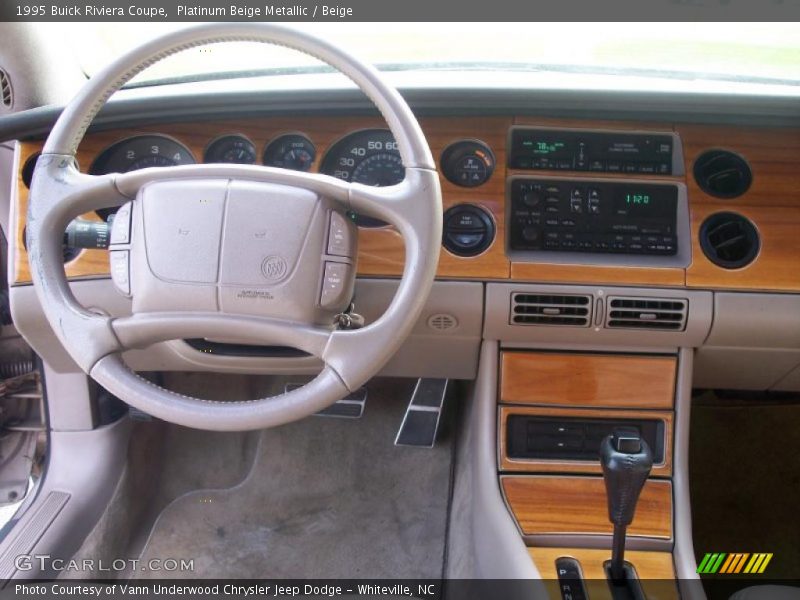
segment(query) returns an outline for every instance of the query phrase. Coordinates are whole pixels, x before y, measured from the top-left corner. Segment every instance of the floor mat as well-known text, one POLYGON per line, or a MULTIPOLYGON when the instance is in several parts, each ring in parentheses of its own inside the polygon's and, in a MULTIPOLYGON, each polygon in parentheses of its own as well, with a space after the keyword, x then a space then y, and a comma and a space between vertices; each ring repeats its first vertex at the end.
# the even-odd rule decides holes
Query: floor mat
POLYGON ((141 557, 144 562, 153 559, 192 559, 192 572, 139 572, 139 577, 270 578, 436 578, 442 576, 451 475, 452 440, 440 440, 433 450, 397 447, 392 444, 414 381, 392 379, 370 385, 365 415, 359 420, 312 417, 296 423, 262 432, 251 472, 240 485, 226 490, 195 491, 178 498, 161 513, 141 557))
POLYGON ((797 515, 800 502, 800 404, 796 398, 762 396, 758 402, 753 395, 734 394, 727 397, 708 392, 695 399, 692 409, 690 451, 690 478, 695 556, 701 561, 706 552, 767 552, 775 554, 763 577, 800 579, 800 520, 797 515))

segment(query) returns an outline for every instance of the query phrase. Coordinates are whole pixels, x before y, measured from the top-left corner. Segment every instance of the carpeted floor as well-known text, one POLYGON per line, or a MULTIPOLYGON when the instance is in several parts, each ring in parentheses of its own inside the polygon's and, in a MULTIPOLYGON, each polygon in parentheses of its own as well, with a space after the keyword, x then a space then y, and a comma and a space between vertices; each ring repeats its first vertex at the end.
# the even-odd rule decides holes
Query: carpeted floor
POLYGON ((800 414, 800 398, 742 393, 719 393, 707 392, 696 397, 692 405, 690 454, 690 480, 695 554, 699 561, 708 552, 772 552, 774 556, 762 578, 800 579, 800 414))
MULTIPOLYGON (((432 450, 396 447, 392 444, 414 381, 388 378, 371 383, 364 417, 358 421, 315 417, 260 433, 251 470, 242 483, 228 489, 189 492, 175 499, 159 515, 140 558, 146 562, 154 558, 193 559, 194 571, 170 573, 175 577, 236 578, 308 578, 312 577, 431 578, 442 577, 451 480, 452 440, 446 435, 432 450)), ((225 469, 218 461, 201 464, 190 461, 189 477, 197 480, 196 471, 203 468, 225 469)), ((140 572, 137 577, 165 577, 165 572, 140 572)), ((169 478, 175 480, 183 476, 174 470, 169 478)))

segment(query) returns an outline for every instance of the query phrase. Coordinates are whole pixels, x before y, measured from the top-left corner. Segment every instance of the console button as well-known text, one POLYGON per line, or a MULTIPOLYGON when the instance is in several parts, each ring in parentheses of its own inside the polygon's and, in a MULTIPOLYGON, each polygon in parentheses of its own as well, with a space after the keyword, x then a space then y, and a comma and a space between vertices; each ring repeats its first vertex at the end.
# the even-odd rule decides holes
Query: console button
POLYGON ((523 195, 522 202, 527 206, 531 208, 535 208, 539 206, 541 202, 541 195, 537 192, 533 191, 529 191, 523 195))
POLYGON ((330 218, 328 244, 327 254, 338 256, 349 257, 352 255, 353 243, 351 224, 343 215, 336 211, 331 211, 330 218))
POLYGON ((128 244, 130 240, 132 206, 132 202, 127 202, 118 209, 114 217, 111 229, 110 240, 110 245, 123 244, 128 244))
POLYGON ((345 263, 326 262, 325 264, 320 301, 320 307, 327 309, 335 309, 345 304, 347 300, 344 296, 348 288, 347 282, 350 276, 352 267, 345 263))
POLYGON ((540 234, 539 229, 534 227, 525 227, 522 231, 522 235, 524 239, 530 242, 534 242, 538 241, 540 234))
POLYGON ((605 162, 600 160, 594 160, 590 162, 589 166, 589 170, 596 171, 604 171, 605 169, 605 162))
POLYGON ((112 281, 119 291, 126 296, 130 295, 129 255, 129 250, 114 250, 109 253, 110 259, 110 268, 112 281))

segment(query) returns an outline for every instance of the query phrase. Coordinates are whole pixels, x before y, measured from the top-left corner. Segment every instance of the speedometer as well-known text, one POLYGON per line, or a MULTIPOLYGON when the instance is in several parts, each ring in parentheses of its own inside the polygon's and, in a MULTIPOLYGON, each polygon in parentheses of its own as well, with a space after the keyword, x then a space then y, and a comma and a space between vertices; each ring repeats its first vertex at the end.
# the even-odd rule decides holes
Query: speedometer
MULTIPOLYGON (((390 131, 383 129, 368 129, 349 134, 332 145, 323 158, 320 169, 321 172, 341 179, 345 181, 380 187, 393 185, 399 183, 404 179, 405 173, 396 143, 390 131)), ((359 226, 366 227, 378 227, 386 225, 383 221, 353 214, 352 217, 359 226)))
MULTIPOLYGON (((89 171, 92 175, 100 175, 108 173, 121 173, 151 167, 165 167, 184 164, 194 164, 195 160, 190 150, 178 141, 164 135, 140 135, 121 140, 112 145, 99 154, 92 164, 89 171)), ((116 209, 98 209, 97 214, 106 221, 111 214, 116 213, 116 209)))

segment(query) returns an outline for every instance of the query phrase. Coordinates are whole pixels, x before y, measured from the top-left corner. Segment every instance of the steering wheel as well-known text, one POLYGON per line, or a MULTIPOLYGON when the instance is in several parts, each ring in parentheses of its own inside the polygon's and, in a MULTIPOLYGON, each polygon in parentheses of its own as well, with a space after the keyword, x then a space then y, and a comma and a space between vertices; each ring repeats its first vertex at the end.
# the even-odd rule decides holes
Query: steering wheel
POLYGON ((197 26, 160 37, 124 55, 91 79, 64 110, 46 141, 33 178, 27 220, 27 245, 34 285, 48 321, 66 350, 85 373, 126 403, 162 420, 202 430, 239 431, 276 426, 316 413, 364 384, 393 356, 418 320, 436 274, 442 230, 442 207, 439 180, 430 150, 413 113, 397 91, 383 82, 378 72, 321 39, 273 24, 228 23, 197 26), (398 185, 381 188, 349 183, 324 175, 250 165, 185 165, 95 176, 79 173, 74 156, 87 128, 109 97, 143 69, 172 54, 202 44, 249 40, 280 45, 314 56, 349 77, 378 107, 397 142, 406 176, 398 185), (163 341, 198 337, 235 338, 238 343, 291 345, 323 360, 321 374, 304 386, 276 396, 253 400, 217 402, 176 394, 138 376, 123 363, 121 352, 163 341), (396 295, 383 316, 359 330, 335 329, 335 317, 349 306, 355 277, 357 231, 345 214, 350 210, 391 223, 401 233, 405 246, 405 265, 396 295), (132 316, 116 318, 86 310, 73 296, 63 268, 62 243, 64 229, 75 216, 104 207, 121 207, 112 225, 110 256, 112 277, 121 293, 132 298, 132 316))

